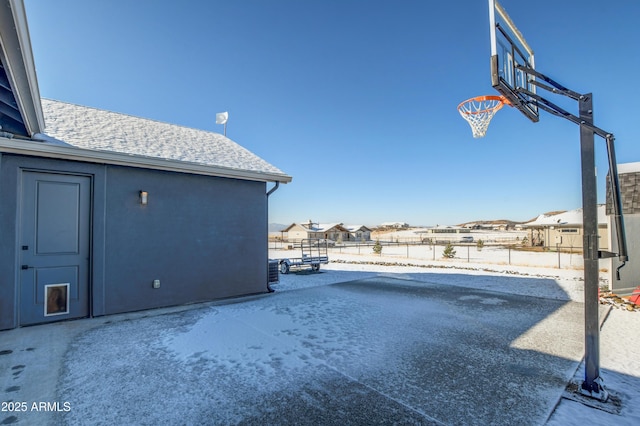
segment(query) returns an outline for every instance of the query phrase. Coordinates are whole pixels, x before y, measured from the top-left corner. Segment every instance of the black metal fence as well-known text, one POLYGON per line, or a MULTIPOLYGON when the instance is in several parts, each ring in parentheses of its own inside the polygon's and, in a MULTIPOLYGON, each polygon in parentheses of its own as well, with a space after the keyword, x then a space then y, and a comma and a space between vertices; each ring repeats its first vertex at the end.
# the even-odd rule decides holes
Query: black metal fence
MULTIPOLYGON (((583 269, 583 260, 581 248, 569 246, 558 246, 548 249, 528 246, 521 241, 512 239, 508 241, 475 242, 469 243, 435 242, 379 241, 380 247, 379 254, 374 249, 376 242, 372 241, 356 243, 338 244, 329 247, 329 258, 362 257, 377 257, 382 258, 386 261, 413 260, 436 262, 462 262, 480 264, 497 264, 535 267, 583 269)), ((299 245, 294 242, 280 241, 271 241, 270 249, 276 251, 299 250, 299 245)))

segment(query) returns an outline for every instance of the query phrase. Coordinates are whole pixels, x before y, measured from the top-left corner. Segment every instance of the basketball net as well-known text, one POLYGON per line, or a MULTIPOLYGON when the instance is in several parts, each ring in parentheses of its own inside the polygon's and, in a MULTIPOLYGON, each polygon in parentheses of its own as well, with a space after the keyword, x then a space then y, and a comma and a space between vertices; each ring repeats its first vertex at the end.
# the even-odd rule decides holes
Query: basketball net
POLYGON ((487 130, 491 120, 497 111, 501 109, 506 102, 508 104, 507 99, 501 96, 479 96, 467 100, 459 104, 458 109, 461 116, 470 124, 474 138, 480 138, 485 136, 487 130))

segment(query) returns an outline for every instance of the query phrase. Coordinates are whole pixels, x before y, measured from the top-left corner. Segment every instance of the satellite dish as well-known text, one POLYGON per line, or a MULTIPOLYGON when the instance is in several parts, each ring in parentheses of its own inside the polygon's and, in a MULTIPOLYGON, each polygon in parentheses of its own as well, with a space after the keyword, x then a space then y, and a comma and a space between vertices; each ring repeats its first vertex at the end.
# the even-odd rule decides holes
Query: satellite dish
POLYGON ((226 129, 228 118, 228 112, 222 112, 216 114, 216 124, 220 124, 224 125, 224 131, 223 133, 225 137, 226 135, 226 129))
POLYGON ((226 124, 226 123, 228 120, 228 112, 222 112, 216 114, 216 124, 226 124))

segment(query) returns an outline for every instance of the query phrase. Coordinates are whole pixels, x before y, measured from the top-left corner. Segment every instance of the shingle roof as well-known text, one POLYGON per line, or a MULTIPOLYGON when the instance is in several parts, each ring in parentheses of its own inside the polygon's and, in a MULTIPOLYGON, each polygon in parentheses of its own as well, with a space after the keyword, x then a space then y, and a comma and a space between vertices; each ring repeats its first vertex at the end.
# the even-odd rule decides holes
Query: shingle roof
POLYGON ((282 171, 221 134, 181 126, 99 109, 46 99, 42 99, 42 105, 45 118, 45 134, 78 148, 157 158, 167 160, 269 174, 281 175, 288 178, 282 171))
POLYGON ((345 228, 351 232, 355 232, 361 230, 366 230, 370 231, 370 229, 364 225, 346 225, 345 228))
POLYGON ((327 232, 331 230, 338 231, 346 231, 346 230, 341 223, 331 223, 327 224, 317 224, 317 226, 310 230, 317 232, 327 232))
MULTIPOLYGON (((544 214, 540 215, 534 220, 522 225, 525 227, 535 227, 542 226, 540 227, 553 226, 582 226, 583 221, 582 212, 583 212, 582 208, 572 210, 557 214, 549 215, 544 214)), ((605 205, 597 205, 597 213, 598 223, 601 225, 607 223, 605 212, 605 205)))

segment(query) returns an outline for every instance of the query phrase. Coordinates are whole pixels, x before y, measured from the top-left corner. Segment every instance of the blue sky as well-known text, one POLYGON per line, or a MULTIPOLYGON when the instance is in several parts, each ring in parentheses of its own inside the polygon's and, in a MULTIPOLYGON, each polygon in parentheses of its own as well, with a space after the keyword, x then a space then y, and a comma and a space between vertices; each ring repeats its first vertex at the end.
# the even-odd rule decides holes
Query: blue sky
MULTIPOLYGON (((229 110, 227 136, 292 176, 293 182, 283 186, 271 196, 269 221, 286 224, 303 221, 374 225, 390 221, 403 221, 415 225, 455 224, 475 220, 506 219, 524 221, 551 210, 581 208, 579 126, 542 112, 537 125, 507 106, 495 116, 484 139, 473 139, 468 125, 458 114, 456 106, 469 97, 498 93, 490 86, 488 5, 486 0, 433 1, 421 0, 237 0, 231 1, 25 0, 41 96, 221 133, 223 127, 215 124, 215 113, 229 110)), ((537 69, 579 93, 593 92, 595 125, 615 134, 618 163, 640 161, 638 137, 640 55, 638 51, 640 4, 637 0, 540 0, 536 2, 501 1, 535 52, 537 69)), ((596 138, 600 203, 604 201, 604 180, 608 167, 603 140, 596 138)), ((577 103, 551 94, 548 98, 577 114, 577 103)))

